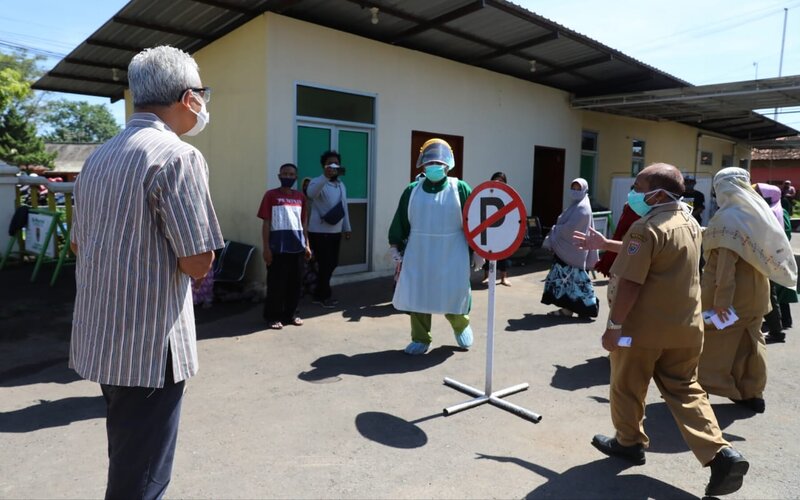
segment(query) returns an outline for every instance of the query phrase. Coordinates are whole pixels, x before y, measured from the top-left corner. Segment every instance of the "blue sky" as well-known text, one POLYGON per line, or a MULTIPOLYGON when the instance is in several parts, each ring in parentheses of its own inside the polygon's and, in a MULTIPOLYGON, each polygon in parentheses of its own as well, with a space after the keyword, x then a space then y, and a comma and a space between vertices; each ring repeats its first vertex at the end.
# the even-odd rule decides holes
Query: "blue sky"
MULTIPOLYGON (((800 74, 800 0, 636 0, 516 0, 519 5, 659 69, 697 85, 754 79, 757 71, 759 79, 778 76, 785 7, 789 9, 782 72, 783 76, 800 74)), ((27 46, 53 55, 42 64, 47 70, 90 35, 125 5, 128 0, 1 0, 0 23, 0 49, 7 49, 7 44, 27 46)), ((785 110, 777 119, 800 130, 800 108, 785 110)), ((54 93, 53 98, 68 98, 108 104, 108 99, 54 93)), ((118 121, 123 122, 124 110, 120 102, 110 106, 118 121)))

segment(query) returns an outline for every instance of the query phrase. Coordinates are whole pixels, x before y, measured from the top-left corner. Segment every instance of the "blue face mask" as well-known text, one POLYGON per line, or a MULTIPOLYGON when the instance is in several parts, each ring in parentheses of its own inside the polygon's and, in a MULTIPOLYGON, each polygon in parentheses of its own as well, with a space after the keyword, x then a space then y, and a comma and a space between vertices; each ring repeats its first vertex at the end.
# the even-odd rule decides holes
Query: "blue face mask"
POLYGON ((442 180, 446 177, 446 172, 444 166, 439 164, 433 164, 425 166, 425 174, 426 178, 432 182, 436 183, 442 180))
POLYGON ((635 213, 641 217, 644 217, 653 207, 646 203, 645 198, 647 193, 640 193, 632 190, 628 192, 627 200, 628 204, 635 213))
POLYGON ((671 203, 678 199, 671 193, 662 189, 658 189, 644 193, 639 193, 632 189, 628 194, 627 200, 628 204, 635 213, 641 217, 643 217, 653 209, 653 208, 671 203), (652 205, 648 205, 645 200, 647 196, 658 192, 659 191, 663 191, 674 201, 668 201, 663 203, 652 205))

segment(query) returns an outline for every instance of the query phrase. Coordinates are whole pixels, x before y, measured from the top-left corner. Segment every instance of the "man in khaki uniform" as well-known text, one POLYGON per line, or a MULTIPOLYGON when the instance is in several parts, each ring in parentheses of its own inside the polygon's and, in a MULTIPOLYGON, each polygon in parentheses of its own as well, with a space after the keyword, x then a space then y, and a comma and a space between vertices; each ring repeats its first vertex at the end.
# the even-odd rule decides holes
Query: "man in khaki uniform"
MULTIPOLYGON (((722 437, 715 415, 704 391, 697 381, 697 369, 703 341, 698 262, 700 257, 701 229, 696 221, 677 201, 684 189, 681 172, 672 165, 654 164, 639 172, 627 202, 642 218, 633 224, 621 243, 603 239, 597 247, 617 252, 618 256, 610 271, 619 281, 602 344, 611 354, 610 403, 612 419, 616 432, 615 437, 596 435, 591 443, 603 453, 623 458, 636 464, 645 464, 645 449, 650 443, 643 426, 646 395, 650 380, 654 379, 686 442, 702 465, 711 467, 711 476, 705 495, 721 495, 738 491, 750 464, 722 437), (630 347, 619 347, 621 337, 630 337, 630 347)), ((597 236, 593 234, 586 238, 587 246, 597 236)))

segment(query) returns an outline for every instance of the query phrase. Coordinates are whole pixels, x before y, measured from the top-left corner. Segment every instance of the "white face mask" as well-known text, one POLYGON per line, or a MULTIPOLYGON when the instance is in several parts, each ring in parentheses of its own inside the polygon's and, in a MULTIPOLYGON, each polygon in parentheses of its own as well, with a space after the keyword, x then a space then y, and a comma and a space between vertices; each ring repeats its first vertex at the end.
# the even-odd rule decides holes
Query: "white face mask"
POLYGON ((581 189, 580 191, 576 190, 570 190, 570 195, 572 200, 576 200, 577 201, 581 200, 584 196, 584 193, 581 189))
MULTIPOLYGON (((183 135, 190 136, 194 136, 200 133, 210 121, 210 113, 206 109, 205 102, 201 97, 199 101, 201 105, 201 108, 199 112, 195 112, 191 107, 190 110, 196 115, 197 119, 195 125, 188 131, 183 135)), ((193 93, 192 92, 192 96, 195 97, 193 93)))

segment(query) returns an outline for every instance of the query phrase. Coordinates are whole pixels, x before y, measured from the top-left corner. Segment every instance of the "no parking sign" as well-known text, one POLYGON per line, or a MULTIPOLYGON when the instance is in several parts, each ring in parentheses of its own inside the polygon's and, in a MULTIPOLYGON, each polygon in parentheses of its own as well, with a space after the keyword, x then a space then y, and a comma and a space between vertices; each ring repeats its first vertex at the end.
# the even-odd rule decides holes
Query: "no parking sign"
POLYGON ((500 260, 510 257, 519 247, 524 237, 526 228, 526 210, 521 198, 517 192, 505 183, 494 181, 488 181, 481 184, 474 189, 465 204, 463 214, 465 222, 464 230, 468 244, 478 255, 488 260, 500 260))
POLYGON ((524 383, 497 391, 493 390, 494 324, 496 261, 507 258, 515 252, 521 243, 527 226, 526 210, 518 193, 506 184, 495 181, 488 181, 477 186, 467 200, 463 209, 464 231, 469 246, 480 256, 490 261, 488 268, 488 291, 486 369, 485 387, 483 391, 449 378, 444 378, 445 384, 461 392, 474 396, 475 399, 445 408, 444 414, 449 415, 487 403, 504 409, 534 423, 541 422, 542 416, 501 398, 525 390, 530 386, 524 383))

